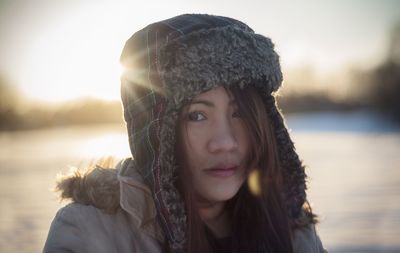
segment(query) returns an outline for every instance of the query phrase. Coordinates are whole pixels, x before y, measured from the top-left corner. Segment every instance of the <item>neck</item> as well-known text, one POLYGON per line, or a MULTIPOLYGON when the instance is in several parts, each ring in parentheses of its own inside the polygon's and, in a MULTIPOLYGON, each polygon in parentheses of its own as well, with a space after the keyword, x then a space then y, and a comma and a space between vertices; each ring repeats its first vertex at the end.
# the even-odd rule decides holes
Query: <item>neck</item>
POLYGON ((205 204, 203 203, 199 205, 199 212, 200 218, 204 221, 207 226, 213 233, 216 238, 221 238, 229 236, 231 233, 231 229, 228 214, 225 207, 227 203, 223 202, 217 202, 205 204))

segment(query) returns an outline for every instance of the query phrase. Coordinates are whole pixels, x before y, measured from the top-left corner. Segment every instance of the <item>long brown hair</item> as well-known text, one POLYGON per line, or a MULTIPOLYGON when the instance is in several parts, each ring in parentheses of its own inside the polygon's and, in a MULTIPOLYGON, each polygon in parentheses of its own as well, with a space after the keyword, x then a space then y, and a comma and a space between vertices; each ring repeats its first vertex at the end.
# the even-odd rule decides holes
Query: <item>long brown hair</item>
MULTIPOLYGON (((229 94, 233 96, 237 104, 240 115, 249 133, 251 148, 247 163, 247 173, 257 172, 256 183, 259 189, 258 193, 251 190, 248 183, 244 183, 237 194, 227 203, 226 207, 231 219, 232 229, 232 252, 272 252, 289 253, 293 252, 292 245, 292 230, 284 201, 283 190, 283 181, 278 156, 278 151, 273 127, 269 120, 265 104, 255 88, 249 87, 242 89, 234 85, 226 89, 229 94)), ((176 154, 179 165, 179 173, 178 188, 182 193, 185 201, 187 214, 187 234, 188 252, 193 253, 215 252, 214 247, 216 240, 198 214, 191 182, 185 164, 184 149, 182 151, 180 135, 177 134, 176 154)), ((181 119, 176 132, 179 133, 184 126, 181 119)))

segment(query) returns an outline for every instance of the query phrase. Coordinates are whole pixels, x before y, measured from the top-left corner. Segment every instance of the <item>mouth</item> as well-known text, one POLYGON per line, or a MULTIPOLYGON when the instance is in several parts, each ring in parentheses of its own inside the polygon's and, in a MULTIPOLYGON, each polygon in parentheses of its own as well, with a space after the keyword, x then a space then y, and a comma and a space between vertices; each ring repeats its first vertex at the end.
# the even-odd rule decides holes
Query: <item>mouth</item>
POLYGON ((220 164, 222 165, 218 165, 215 167, 203 170, 206 171, 204 172, 211 176, 223 178, 232 176, 233 175, 234 175, 238 168, 238 166, 236 165, 228 165, 220 164))

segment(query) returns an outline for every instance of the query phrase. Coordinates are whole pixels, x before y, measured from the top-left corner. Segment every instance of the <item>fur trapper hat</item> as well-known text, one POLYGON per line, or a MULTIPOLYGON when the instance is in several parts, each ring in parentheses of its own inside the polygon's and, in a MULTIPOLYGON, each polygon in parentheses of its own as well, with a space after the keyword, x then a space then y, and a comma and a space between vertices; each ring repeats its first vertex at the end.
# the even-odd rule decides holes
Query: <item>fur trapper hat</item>
POLYGON ((121 56, 121 62, 125 68, 121 81, 121 95, 124 108, 124 117, 127 124, 130 146, 135 165, 152 191, 157 210, 158 219, 168 240, 172 252, 185 252, 186 232, 186 217, 183 199, 174 184, 177 179, 177 163, 174 155, 175 145, 175 131, 178 120, 178 113, 185 99, 190 99, 201 93, 218 86, 238 85, 242 88, 251 85, 255 86, 262 96, 277 139, 279 156, 284 182, 284 194, 289 217, 293 222, 302 215, 302 207, 306 200, 305 173, 289 135, 282 116, 275 103, 274 92, 278 90, 282 82, 282 76, 278 56, 270 39, 256 33, 244 23, 227 17, 196 14, 186 14, 152 24, 135 33, 126 43, 121 56))

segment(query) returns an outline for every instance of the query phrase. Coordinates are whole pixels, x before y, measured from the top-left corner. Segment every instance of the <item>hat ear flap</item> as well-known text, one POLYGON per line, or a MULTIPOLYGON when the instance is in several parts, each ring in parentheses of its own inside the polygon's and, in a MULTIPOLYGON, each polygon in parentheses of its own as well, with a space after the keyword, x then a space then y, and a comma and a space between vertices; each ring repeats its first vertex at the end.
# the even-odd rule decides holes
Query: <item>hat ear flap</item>
POLYGON ((278 148, 278 157, 282 172, 284 196, 288 210, 288 215, 292 222, 296 223, 296 219, 302 217, 302 208, 306 200, 306 180, 307 176, 305 172, 305 168, 300 159, 295 149, 294 144, 290 137, 288 130, 283 117, 278 107, 274 96, 269 94, 263 97, 266 108, 266 110, 272 125, 273 131, 274 131, 278 148))

